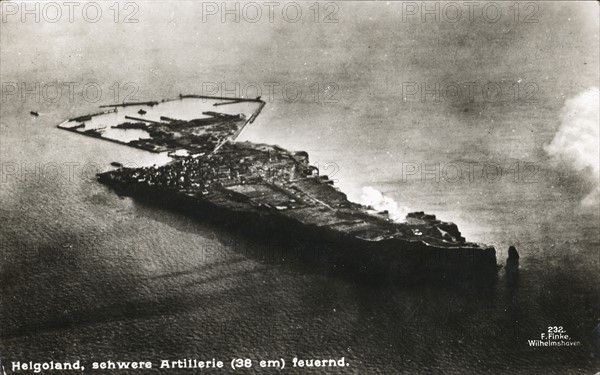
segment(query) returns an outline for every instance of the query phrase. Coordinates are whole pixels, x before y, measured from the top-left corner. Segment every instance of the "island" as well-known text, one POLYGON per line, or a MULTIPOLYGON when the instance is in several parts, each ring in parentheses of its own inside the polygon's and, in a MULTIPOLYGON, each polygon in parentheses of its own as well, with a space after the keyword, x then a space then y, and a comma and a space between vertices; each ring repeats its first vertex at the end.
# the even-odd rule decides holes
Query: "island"
POLYGON ((65 121, 59 128, 154 152, 167 152, 171 159, 166 165, 136 168, 120 167, 97 175, 98 181, 110 187, 119 194, 185 211, 213 222, 258 238, 301 239, 321 246, 318 254, 307 251, 306 262, 324 262, 348 269, 393 275, 406 280, 429 278, 444 279, 462 279, 486 275, 495 275, 498 269, 495 248, 466 241, 455 224, 439 220, 435 216, 419 212, 409 213, 404 222, 396 222, 385 212, 376 212, 373 208, 349 201, 346 195, 335 186, 333 181, 310 164, 308 152, 302 151, 288 151, 280 146, 237 141, 240 135, 257 117, 266 104, 259 97, 253 99, 181 95, 176 99, 154 102, 115 104, 110 110, 65 121), (237 106, 253 107, 249 113, 224 108, 237 106), (185 116, 176 114, 176 101, 185 107, 185 116), (138 132, 137 136, 119 137, 114 134, 130 131, 138 132), (211 104, 221 111, 201 109, 211 104))

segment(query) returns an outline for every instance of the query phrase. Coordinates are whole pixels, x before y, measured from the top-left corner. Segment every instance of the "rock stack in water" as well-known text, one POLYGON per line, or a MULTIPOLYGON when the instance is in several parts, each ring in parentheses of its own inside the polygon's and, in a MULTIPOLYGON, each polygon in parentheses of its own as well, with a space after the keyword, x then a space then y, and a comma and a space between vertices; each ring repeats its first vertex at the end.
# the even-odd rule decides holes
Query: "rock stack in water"
POLYGON ((520 258, 519 254, 517 250, 514 246, 510 246, 508 250, 508 260, 517 260, 520 258))

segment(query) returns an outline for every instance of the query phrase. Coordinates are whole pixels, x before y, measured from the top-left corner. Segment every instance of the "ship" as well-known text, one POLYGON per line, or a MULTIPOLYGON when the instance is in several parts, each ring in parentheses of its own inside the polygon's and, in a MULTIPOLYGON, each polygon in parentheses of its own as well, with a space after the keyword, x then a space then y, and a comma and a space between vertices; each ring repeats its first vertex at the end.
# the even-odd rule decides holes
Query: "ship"
POLYGON ((152 102, 112 105, 110 110, 65 121, 59 128, 158 153, 168 153, 172 160, 164 165, 145 167, 121 167, 98 174, 97 179, 120 195, 182 211, 264 241, 272 237, 279 242, 293 239, 294 243, 312 244, 303 247, 299 258, 307 262, 323 263, 353 271, 391 275, 403 280, 448 280, 494 276, 498 268, 495 248, 467 241, 454 223, 443 221, 423 212, 409 213, 403 222, 393 221, 388 212, 378 212, 374 208, 350 201, 327 175, 320 174, 319 169, 310 163, 309 154, 304 151, 289 151, 276 145, 239 141, 240 135, 255 120, 267 103, 259 98, 252 99, 190 95, 180 95, 179 98, 152 102), (115 139, 107 129, 124 131, 133 130, 145 132, 139 139, 123 140, 115 139), (219 111, 205 110, 207 106, 218 107, 219 111), (133 116, 139 112, 144 111, 144 118, 133 116), (186 108, 178 115, 177 106, 186 108))

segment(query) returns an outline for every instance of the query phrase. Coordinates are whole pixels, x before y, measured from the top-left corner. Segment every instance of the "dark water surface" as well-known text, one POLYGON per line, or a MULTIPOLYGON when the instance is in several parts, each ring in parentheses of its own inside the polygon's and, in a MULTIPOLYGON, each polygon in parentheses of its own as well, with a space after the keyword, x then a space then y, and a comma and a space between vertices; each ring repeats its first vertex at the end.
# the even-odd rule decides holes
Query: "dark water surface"
POLYGON ((587 6, 540 3, 539 24, 475 23, 466 25, 402 23, 388 5, 340 4, 339 24, 269 22, 229 24, 199 22, 199 10, 191 2, 140 4, 139 24, 90 23, 2 23, 2 83, 97 82, 103 89, 102 102, 93 103, 79 95, 52 102, 10 95, 1 106, 1 154, 3 166, 0 212, 0 358, 9 374, 11 361, 81 360, 85 365, 104 360, 151 360, 157 366, 161 359, 222 359, 227 365, 232 358, 346 358, 349 367, 311 370, 316 373, 497 374, 592 374, 600 370, 598 316, 599 217, 596 209, 583 209, 579 203, 594 187, 581 173, 552 162, 542 147, 551 142, 560 125, 564 101, 590 86, 598 86, 598 21, 587 16, 587 6), (373 186, 411 210, 422 210, 458 224, 465 238, 497 246, 500 264, 505 264, 507 246, 515 244, 521 255, 518 277, 509 279, 502 268, 492 285, 400 285, 386 281, 373 282, 314 265, 272 259, 283 250, 268 241, 258 241, 166 209, 121 198, 94 180, 96 169, 107 170, 111 161, 152 165, 159 160, 151 154, 55 129, 64 119, 97 111, 97 105, 114 103, 110 85, 135 82, 138 100, 153 100, 202 91, 202 82, 292 82, 300 82, 307 94, 311 83, 335 82, 339 87, 336 103, 315 102, 307 95, 293 104, 277 95, 243 136, 250 141, 278 144, 293 150, 306 150, 322 170, 329 162, 342 190, 358 201, 362 187, 373 186), (521 79, 539 84, 538 102, 516 103, 509 97, 494 103, 403 103, 400 88, 403 82, 512 82, 521 79), (505 171, 501 178, 451 182, 401 178, 406 163, 450 163, 500 165, 505 171), (562 326, 581 347, 533 348, 526 343, 546 332, 549 326, 562 326), (532 162, 539 170, 535 181, 515 180, 510 167, 532 162), (60 178, 54 178, 49 162, 63 166, 60 178), (29 110, 39 111, 40 117, 30 117, 29 110))

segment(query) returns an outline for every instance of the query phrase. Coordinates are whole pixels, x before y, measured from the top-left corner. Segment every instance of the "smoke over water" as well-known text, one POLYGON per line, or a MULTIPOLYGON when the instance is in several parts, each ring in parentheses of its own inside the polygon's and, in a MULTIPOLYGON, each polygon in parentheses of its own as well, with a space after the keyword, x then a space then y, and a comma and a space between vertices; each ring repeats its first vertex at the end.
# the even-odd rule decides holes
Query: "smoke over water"
POLYGON ((399 207, 397 203, 392 198, 384 196, 380 191, 372 187, 363 187, 361 197, 361 204, 372 207, 375 211, 388 211, 388 215, 391 220, 395 222, 401 222, 405 221, 406 215, 410 212, 405 206, 399 207))
POLYGON ((600 133, 599 127, 600 115, 600 100, 598 87, 591 87, 566 101, 560 127, 551 143, 545 147, 545 151, 557 162, 563 163, 576 171, 590 181, 594 188, 581 202, 582 209, 597 208, 600 201, 599 169, 600 159, 600 147, 599 143, 600 133))

